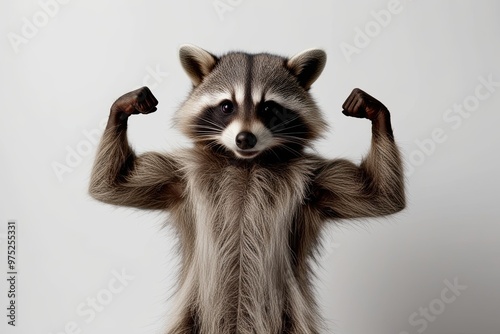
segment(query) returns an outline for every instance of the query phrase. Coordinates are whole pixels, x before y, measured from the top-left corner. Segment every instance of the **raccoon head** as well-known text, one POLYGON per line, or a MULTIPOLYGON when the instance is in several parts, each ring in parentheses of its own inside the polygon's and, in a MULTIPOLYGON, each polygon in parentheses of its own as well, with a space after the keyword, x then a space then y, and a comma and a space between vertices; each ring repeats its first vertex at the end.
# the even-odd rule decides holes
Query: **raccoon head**
POLYGON ((326 56, 324 51, 316 49, 306 50, 290 58, 265 53, 253 54, 234 52, 218 57, 196 46, 185 45, 180 48, 180 58, 182 66, 192 81, 192 91, 177 113, 175 119, 181 130, 197 144, 242 159, 250 159, 265 155, 278 157, 296 156, 326 129, 326 125, 317 106, 309 93, 310 87, 319 76, 325 66, 326 56))

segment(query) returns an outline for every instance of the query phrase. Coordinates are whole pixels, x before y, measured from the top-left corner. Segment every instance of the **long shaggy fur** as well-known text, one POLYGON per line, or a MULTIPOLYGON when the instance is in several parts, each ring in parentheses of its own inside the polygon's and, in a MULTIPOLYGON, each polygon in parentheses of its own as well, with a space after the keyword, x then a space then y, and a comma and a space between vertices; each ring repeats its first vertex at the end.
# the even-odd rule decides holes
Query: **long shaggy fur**
POLYGON ((107 203, 144 209, 168 210, 179 238, 181 265, 173 315, 169 321, 168 334, 270 334, 316 334, 322 327, 310 283, 311 275, 310 264, 319 241, 319 236, 326 220, 378 216, 399 212, 405 206, 403 178, 399 153, 389 130, 385 133, 374 126, 371 151, 359 166, 345 160, 328 160, 303 151, 324 130, 325 124, 307 89, 325 66, 320 54, 311 55, 320 63, 313 64, 307 54, 288 61, 278 56, 262 55, 251 56, 239 53, 217 58, 199 49, 184 49, 183 63, 193 81, 193 91, 177 115, 177 123, 195 142, 194 147, 169 154, 147 153, 136 156, 128 144, 125 125, 108 124, 99 148, 90 183, 90 193, 94 198, 107 203), (299 119, 304 133, 274 133, 282 142, 253 159, 241 159, 214 139, 227 125, 220 122, 207 129, 207 123, 202 123, 201 133, 199 119, 213 115, 205 110, 212 107, 217 96, 226 93, 236 101, 239 93, 245 95, 246 108, 240 106, 239 117, 245 112, 248 117, 244 123, 255 118, 250 112, 265 95, 271 96, 293 114, 292 118, 285 118, 285 127, 299 119), (286 67, 295 62, 300 64, 293 70, 286 67))

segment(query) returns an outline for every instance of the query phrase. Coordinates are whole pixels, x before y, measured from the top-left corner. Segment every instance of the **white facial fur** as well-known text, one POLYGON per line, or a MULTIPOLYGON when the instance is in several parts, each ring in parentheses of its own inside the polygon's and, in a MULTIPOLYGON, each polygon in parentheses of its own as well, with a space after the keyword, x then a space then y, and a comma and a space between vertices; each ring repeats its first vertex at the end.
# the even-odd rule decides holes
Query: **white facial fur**
POLYGON ((230 123, 220 135, 219 142, 232 151, 240 158, 253 158, 263 151, 277 144, 277 143, 272 134, 260 121, 253 121, 249 126, 243 127, 242 123, 238 120, 235 120, 230 123), (256 145, 252 149, 244 150, 239 149, 236 144, 236 136, 243 131, 249 131, 255 135, 257 139, 256 145), (252 155, 244 155, 240 152, 256 153, 252 155))

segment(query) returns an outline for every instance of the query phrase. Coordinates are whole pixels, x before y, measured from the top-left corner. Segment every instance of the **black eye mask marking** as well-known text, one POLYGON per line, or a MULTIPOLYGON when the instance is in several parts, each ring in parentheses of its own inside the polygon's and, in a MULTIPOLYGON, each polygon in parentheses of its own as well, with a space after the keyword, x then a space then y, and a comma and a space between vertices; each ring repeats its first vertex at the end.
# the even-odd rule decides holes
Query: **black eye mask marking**
POLYGON ((279 104, 273 101, 264 101, 257 109, 257 116, 262 122, 272 133, 278 137, 285 137, 305 140, 311 137, 307 126, 300 115, 294 111, 285 108, 279 104))
POLYGON ((237 112, 237 108, 231 100, 224 100, 217 105, 207 108, 199 115, 196 118, 195 124, 192 131, 194 136, 201 138, 208 135, 216 135, 222 133, 224 130, 231 122, 234 118, 237 112))

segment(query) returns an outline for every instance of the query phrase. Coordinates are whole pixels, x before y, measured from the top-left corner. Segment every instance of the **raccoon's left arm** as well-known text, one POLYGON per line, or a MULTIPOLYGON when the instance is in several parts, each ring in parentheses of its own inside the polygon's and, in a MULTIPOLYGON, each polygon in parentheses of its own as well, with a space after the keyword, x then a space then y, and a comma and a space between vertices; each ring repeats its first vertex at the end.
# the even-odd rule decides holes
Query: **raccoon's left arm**
POLYGON ((370 151, 359 166, 349 161, 341 159, 329 161, 325 161, 319 169, 313 183, 314 204, 324 218, 355 218, 380 216, 395 213, 402 210, 405 206, 404 182, 403 169, 399 151, 395 143, 390 120, 390 114, 387 108, 379 101, 359 89, 354 89, 343 106, 343 113, 348 116, 370 119, 372 123, 372 141, 370 151))

